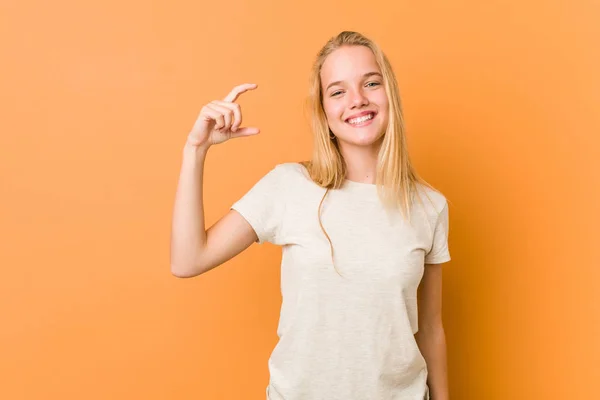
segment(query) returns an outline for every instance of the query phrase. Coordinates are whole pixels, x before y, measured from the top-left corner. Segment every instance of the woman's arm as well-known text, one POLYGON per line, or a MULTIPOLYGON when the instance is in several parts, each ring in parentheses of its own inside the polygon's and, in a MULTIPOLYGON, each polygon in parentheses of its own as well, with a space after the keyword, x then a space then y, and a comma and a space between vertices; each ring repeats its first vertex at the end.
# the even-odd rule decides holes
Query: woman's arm
POLYGON ((186 144, 183 153, 183 158, 173 212, 171 239, 171 271, 173 275, 180 277, 191 277, 199 275, 212 269, 232 258, 248 247, 257 240, 257 235, 248 222, 236 211, 231 210, 206 231, 205 226, 203 199, 203 173, 206 155, 206 151, 186 144))
POLYGON ((208 150, 212 145, 222 143, 232 138, 247 136, 259 133, 258 128, 240 128, 242 118, 240 106, 235 101, 241 93, 257 88, 256 84, 246 84, 235 87, 222 101, 214 101, 204 106, 189 135, 183 151, 183 158, 174 205, 171 233, 170 252, 171 273, 179 277, 192 277, 203 273, 223 263, 247 248, 258 238, 251 226, 238 212, 231 210, 214 225, 206 231, 203 204, 203 177, 205 161, 208 150))
POLYGON ((442 264, 425 264, 425 272, 418 291, 419 329, 415 337, 420 350, 426 361, 429 373, 427 383, 429 387, 431 400, 449 400, 447 369, 447 352, 445 334, 442 321, 442 264))

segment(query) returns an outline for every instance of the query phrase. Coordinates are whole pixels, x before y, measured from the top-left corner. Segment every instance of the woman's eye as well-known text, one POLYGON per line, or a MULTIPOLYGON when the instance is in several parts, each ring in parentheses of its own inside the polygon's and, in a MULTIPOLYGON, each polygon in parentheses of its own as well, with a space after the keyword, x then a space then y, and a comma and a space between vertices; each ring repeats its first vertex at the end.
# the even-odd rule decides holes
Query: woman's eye
POLYGON ((337 95, 342 93, 340 92, 342 91, 336 91, 331 94, 332 97, 337 95))
POLYGON ((374 87, 380 85, 380 83, 378 82, 368 82, 366 86, 374 87))

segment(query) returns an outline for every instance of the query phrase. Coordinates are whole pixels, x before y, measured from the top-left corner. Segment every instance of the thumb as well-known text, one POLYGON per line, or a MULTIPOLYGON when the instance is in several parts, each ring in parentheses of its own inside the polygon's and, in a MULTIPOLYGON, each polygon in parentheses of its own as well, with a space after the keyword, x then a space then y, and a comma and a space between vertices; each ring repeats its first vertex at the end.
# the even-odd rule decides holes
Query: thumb
POLYGON ((231 137, 234 138, 246 136, 251 136, 260 133, 260 129, 255 127, 243 127, 245 128, 240 128, 236 131, 231 133, 231 137))

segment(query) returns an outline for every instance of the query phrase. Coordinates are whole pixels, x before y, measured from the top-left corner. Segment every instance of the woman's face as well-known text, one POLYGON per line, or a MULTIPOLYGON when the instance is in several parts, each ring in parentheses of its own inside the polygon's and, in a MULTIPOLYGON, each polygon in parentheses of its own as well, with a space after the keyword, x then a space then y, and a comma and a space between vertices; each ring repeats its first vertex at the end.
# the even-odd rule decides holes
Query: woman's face
POLYGON ((321 69, 321 81, 323 97, 323 107, 331 130, 337 138, 341 145, 369 146, 378 142, 385 132, 388 122, 389 106, 382 76, 374 55, 369 48, 362 46, 344 46, 331 53, 325 61, 321 69))

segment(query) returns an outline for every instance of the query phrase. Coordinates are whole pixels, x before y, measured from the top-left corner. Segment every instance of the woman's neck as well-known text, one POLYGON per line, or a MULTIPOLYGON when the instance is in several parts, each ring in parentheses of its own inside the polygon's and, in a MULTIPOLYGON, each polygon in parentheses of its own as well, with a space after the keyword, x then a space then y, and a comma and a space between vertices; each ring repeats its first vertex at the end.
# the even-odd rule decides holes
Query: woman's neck
POLYGON ((353 146, 343 145, 339 147, 346 164, 346 179, 355 182, 374 184, 376 179, 377 163, 380 146, 376 145, 370 146, 353 146))

